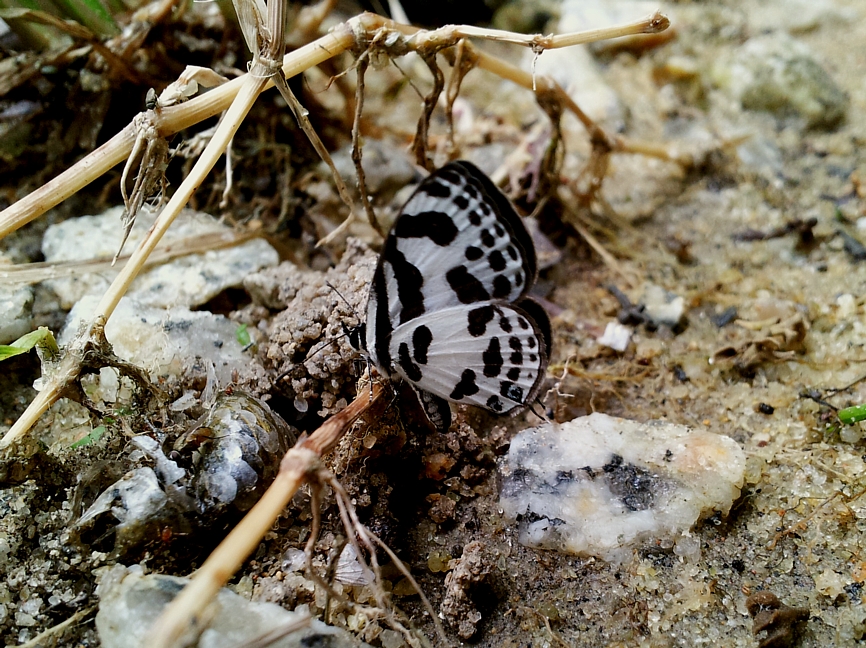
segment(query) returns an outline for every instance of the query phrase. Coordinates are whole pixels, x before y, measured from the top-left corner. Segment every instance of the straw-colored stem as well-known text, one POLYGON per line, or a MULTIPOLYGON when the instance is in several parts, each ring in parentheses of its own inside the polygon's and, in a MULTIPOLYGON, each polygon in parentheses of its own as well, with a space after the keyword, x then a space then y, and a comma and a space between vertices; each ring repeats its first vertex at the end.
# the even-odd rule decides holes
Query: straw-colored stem
POLYGON ((378 385, 374 385, 372 394, 364 390, 351 404, 329 419, 308 438, 302 440, 283 457, 279 474, 260 500, 210 555, 188 584, 158 618, 148 639, 148 645, 154 648, 170 648, 190 625, 200 618, 208 604, 258 545, 260 540, 271 527, 308 475, 317 474, 320 456, 332 448, 357 418, 377 400, 384 390, 378 385))
MULTIPOLYGON (((104 325, 171 223, 217 161, 257 97, 269 85, 266 79, 250 74, 243 76, 236 97, 214 135, 190 173, 167 204, 141 244, 115 279, 99 303, 93 325, 84 336, 89 336, 95 325, 104 325)), ((0 450, 5 450, 33 426, 38 419, 59 397, 69 380, 75 377, 74 367, 69 367, 69 371, 63 372, 60 379, 49 381, 0 441, 0 450)), ((292 53, 284 59, 284 66, 294 75, 334 55, 354 42, 352 34, 344 29, 342 35, 334 33, 292 53)), ((217 89, 214 93, 234 84, 230 83, 217 89)), ((131 148, 134 140, 130 139, 126 154, 131 148)), ((167 108, 166 113, 178 113, 167 108)))
MULTIPOLYGON (((198 621, 207 606, 219 590, 257 546, 304 481, 304 475, 298 471, 279 473, 269 489, 243 519, 211 554, 192 579, 160 616, 149 635, 148 644, 154 648, 172 647, 190 625, 198 621)), ((293 449, 289 452, 301 462, 319 459, 309 450, 293 449)))
POLYGON ((527 46, 539 51, 567 47, 625 36, 660 33, 670 26, 669 18, 657 11, 653 14, 637 21, 616 26, 557 35, 525 35, 507 31, 466 25, 446 25, 435 30, 424 30, 411 25, 398 23, 375 14, 365 13, 353 19, 367 34, 372 34, 381 28, 397 31, 409 36, 417 36, 419 42, 411 45, 414 50, 421 43, 429 47, 438 48, 450 46, 465 38, 476 38, 527 46))
MULTIPOLYGON (((115 275, 120 270, 112 262, 112 256, 83 260, 48 262, 37 262, 0 266, 0 282, 8 286, 29 285, 53 279, 75 277, 97 273, 107 276, 115 275)), ((146 267, 163 263, 181 257, 234 247, 263 235, 261 231, 245 231, 222 230, 163 242, 147 260, 146 267)), ((118 256, 117 261, 125 265, 131 254, 118 256)))
POLYGON ((553 49, 601 41, 617 37, 659 33, 667 29, 670 23, 669 18, 657 12, 650 16, 634 22, 616 26, 558 35, 524 35, 502 30, 491 29, 465 25, 449 25, 430 33, 447 41, 465 38, 477 38, 527 46, 538 50, 553 49))
MULTIPOLYGON (((89 184, 126 159, 136 140, 136 133, 131 123, 107 142, 67 170, 27 196, 0 212, 0 239, 38 217, 89 184)), ((156 125, 161 136, 166 137, 192 126, 227 109, 245 82, 248 75, 244 75, 187 102, 159 110, 156 125)), ((283 71, 287 77, 292 77, 344 51, 354 43, 354 34, 344 25, 325 36, 284 56, 283 71)))

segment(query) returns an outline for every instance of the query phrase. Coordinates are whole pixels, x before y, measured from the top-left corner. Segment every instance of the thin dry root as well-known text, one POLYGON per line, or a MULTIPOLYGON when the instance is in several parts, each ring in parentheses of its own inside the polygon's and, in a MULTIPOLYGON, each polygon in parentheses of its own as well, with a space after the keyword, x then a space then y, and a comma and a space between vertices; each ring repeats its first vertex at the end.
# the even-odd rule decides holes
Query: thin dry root
POLYGON ((370 225, 382 238, 386 236, 378 222, 370 201, 366 184, 366 178, 362 163, 362 151, 360 131, 364 100, 364 91, 365 87, 364 80, 365 73, 368 66, 368 61, 366 53, 360 56, 356 63, 357 81, 355 99, 355 111, 352 132, 352 157, 356 170, 358 191, 370 225))
POLYGON ((347 492, 329 471, 326 475, 327 482, 334 490, 344 527, 349 531, 349 540, 352 544, 362 565, 368 570, 370 569, 363 560, 363 556, 358 545, 355 533, 363 542, 371 557, 372 569, 376 576, 374 591, 378 603, 386 612, 388 622, 396 629, 400 630, 410 645, 418 645, 417 638, 397 620, 386 594, 381 588, 382 579, 376 555, 375 543, 385 551, 403 575, 407 578, 419 595, 435 627, 443 646, 448 643, 440 622, 429 601, 403 562, 399 560, 392 550, 360 522, 347 492))
POLYGON ((370 409, 381 397, 384 389, 376 383, 372 388, 372 400, 365 390, 351 404, 329 419, 309 437, 303 439, 283 457, 280 470, 275 480, 257 503, 211 554, 189 583, 162 613, 151 631, 150 645, 159 648, 173 647, 180 636, 201 620, 208 604, 253 551, 303 483, 319 474, 321 457, 333 448, 358 417, 370 409))
POLYGON ((55 645, 59 635, 71 626, 77 623, 92 613, 96 609, 96 605, 75 612, 71 617, 56 625, 42 632, 32 639, 24 643, 19 645, 19 648, 35 648, 48 645, 55 645))

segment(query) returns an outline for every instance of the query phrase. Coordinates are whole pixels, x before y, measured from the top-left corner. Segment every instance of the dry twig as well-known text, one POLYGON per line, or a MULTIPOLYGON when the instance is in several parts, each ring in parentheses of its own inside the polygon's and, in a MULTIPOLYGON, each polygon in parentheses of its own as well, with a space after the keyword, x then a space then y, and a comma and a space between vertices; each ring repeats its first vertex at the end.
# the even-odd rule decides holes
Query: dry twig
POLYGON ((206 607, 219 590, 257 546, 304 481, 316 478, 319 473, 321 457, 333 448, 354 421, 378 401, 383 392, 381 385, 373 384, 372 396, 365 391, 343 410, 332 417, 310 436, 302 440, 284 456, 279 473, 265 494, 211 554, 189 583, 159 617, 150 636, 150 645, 155 648, 172 646, 190 625, 196 625, 202 618, 206 607))
MULTIPOLYGON (((536 52, 624 34, 661 32, 668 24, 660 15, 620 28, 559 36, 526 36, 471 27, 451 26, 427 32, 366 13, 334 28, 329 34, 283 57, 281 70, 274 62, 282 55, 282 3, 274 0, 268 5, 268 26, 247 39, 260 44, 252 72, 188 102, 158 110, 153 127, 162 138, 227 109, 226 113, 200 158, 101 300, 91 325, 71 346, 56 380, 51 380, 0 442, 0 449, 8 449, 59 396, 81 368, 75 352, 100 331, 174 219, 223 152, 257 97, 274 78, 314 145, 318 139, 306 120, 303 108, 288 90, 282 75, 293 76, 360 43, 388 44, 386 55, 401 55, 413 49, 426 59, 434 76, 434 87, 425 100, 425 112, 419 125, 415 151, 420 163, 427 166, 427 122, 445 83, 435 55, 471 37, 490 39, 532 47, 536 52)), ((205 607, 256 546, 302 483, 307 480, 328 479, 321 470, 320 459, 383 392, 380 386, 374 386, 372 399, 365 393, 286 454, 277 478, 259 502, 215 550, 187 586, 160 617, 150 638, 150 646, 171 646, 190 625, 201 619, 205 607)), ((37 217, 126 158, 135 146, 136 133, 132 123, 87 158, 34 193, 0 213, 0 237, 37 217)), ((555 82, 519 69, 463 43, 461 52, 466 65, 485 69, 529 89, 547 101, 557 102, 583 122, 598 153, 638 151, 628 141, 610 136, 587 117, 555 82)), ((364 530, 343 494, 336 499, 345 525, 357 532, 375 562, 375 537, 364 530)), ((661 149, 649 153, 672 159, 676 156, 661 149)), ((389 605, 384 598, 377 602, 387 613, 389 605)), ((319 142, 318 150, 326 161, 329 156, 319 142)), ((334 481, 330 482, 339 494, 341 487, 334 481)), ((401 627, 395 617, 390 618, 395 627, 401 627)), ((353 533, 349 541, 358 544, 353 533)))

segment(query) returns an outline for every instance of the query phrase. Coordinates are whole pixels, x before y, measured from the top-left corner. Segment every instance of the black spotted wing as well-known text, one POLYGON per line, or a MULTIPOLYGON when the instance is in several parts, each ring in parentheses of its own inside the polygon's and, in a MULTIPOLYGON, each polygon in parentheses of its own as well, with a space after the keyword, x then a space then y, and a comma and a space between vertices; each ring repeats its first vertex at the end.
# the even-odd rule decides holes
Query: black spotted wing
POLYGON ((396 373, 420 391, 425 391, 452 402, 476 405, 497 413, 508 414, 524 408, 535 398, 545 374, 548 360, 549 326, 546 316, 535 302, 525 300, 516 305, 503 303, 486 302, 471 307, 456 306, 424 314, 399 327, 393 332, 390 349, 396 373))
POLYGON ((536 395, 546 370, 550 336, 549 322, 541 306, 526 297, 536 278, 536 257, 531 237, 506 197, 472 163, 450 162, 423 181, 401 211, 387 239, 374 274, 367 311, 366 342, 371 359, 385 375, 406 380, 415 388, 433 424, 448 426, 442 400, 476 405, 498 413, 512 413, 526 406, 536 395))

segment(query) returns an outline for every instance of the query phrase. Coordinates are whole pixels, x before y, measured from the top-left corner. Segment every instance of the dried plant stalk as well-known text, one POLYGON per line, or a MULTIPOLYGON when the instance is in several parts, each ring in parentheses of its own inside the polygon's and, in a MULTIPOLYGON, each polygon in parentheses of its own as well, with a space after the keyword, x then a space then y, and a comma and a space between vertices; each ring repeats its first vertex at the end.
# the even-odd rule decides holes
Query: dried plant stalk
MULTIPOLYGON (((240 79, 232 102, 207 146, 189 174, 166 205, 152 228, 115 279, 99 303, 92 324, 70 346, 75 349, 91 337, 97 328, 102 328, 164 234, 196 189, 216 163, 242 122, 258 95, 270 86, 269 80, 253 71, 240 79)), ((67 353, 60 365, 24 412, 0 441, 0 451, 9 449, 60 396, 67 385, 77 378, 79 368, 76 353, 67 353)), ((346 49, 353 41, 353 34, 344 27, 285 57, 283 65, 292 76, 346 49)), ((215 115, 221 102, 210 101, 207 105, 198 104, 183 114, 186 119, 200 114, 200 109, 212 110, 215 115)), ((44 202, 34 199, 21 211, 33 217, 47 209, 44 202)), ((115 136, 112 141, 118 140, 113 152, 131 151, 135 138, 126 139, 115 136)), ((164 118, 193 104, 195 100, 165 110, 164 118)), ((236 84, 232 82, 202 96, 204 101, 212 94, 223 91, 219 96, 225 96, 225 89, 236 84)), ((162 125, 179 126, 182 121, 166 119, 162 125)), ((55 205, 62 199, 61 194, 50 194, 48 200, 56 200, 55 205)), ((95 158, 103 162, 109 159, 103 152, 95 158)), ((4 214, 28 199, 26 198, 6 210, 4 214)), ((128 126, 122 133, 134 134, 128 126)))
MULTIPOLYGON (((175 193, 150 231, 101 300, 89 330, 72 344, 56 378, 40 393, 0 442, 0 450, 9 448, 57 398, 65 385, 77 375, 78 362, 76 349, 97 335, 177 214, 219 158, 260 92, 269 87, 268 70, 255 71, 183 104, 159 110, 156 128, 164 138, 227 109, 227 113, 191 172, 175 193)), ((366 392, 285 455, 279 475, 263 497, 211 555, 184 590, 163 613, 148 640, 152 646, 171 646, 201 614, 210 601, 257 545, 302 483, 318 474, 320 459, 383 392, 377 384, 369 397, 366 392)), ((428 58, 470 37, 489 39, 532 47, 535 52, 623 35, 658 32, 668 27, 667 19, 659 14, 622 27, 555 36, 529 36, 465 26, 449 26, 433 31, 424 31, 370 14, 362 14, 283 58, 282 72, 290 78, 351 48, 386 42, 383 33, 404 35, 393 44, 392 55, 401 55, 411 49, 428 58)), ((128 157, 137 136, 131 124, 84 160, 0 214, 0 237, 31 221, 128 157)), ((561 104, 585 125, 595 148, 604 152, 634 152, 689 163, 661 147, 638 146, 620 137, 611 137, 580 110, 558 84, 544 77, 536 76, 465 44, 462 53, 466 64, 482 68, 561 104)), ((269 24, 275 37, 269 44, 282 47, 278 30, 269 6, 269 24)))
POLYGON ((309 437, 300 441, 283 459, 280 471, 275 480, 259 501, 211 554, 189 583, 163 612, 155 624, 148 644, 156 648, 173 646, 188 627, 199 619, 207 606, 216 594, 253 551, 306 479, 317 474, 321 457, 333 448, 342 436, 347 432, 354 421, 378 401, 383 392, 381 385, 373 384, 372 392, 362 391, 351 404, 329 419, 309 437))
MULTIPOLYGON (((96 273, 110 273, 115 265, 112 257, 99 257, 94 259, 56 262, 40 262, 17 264, 0 269, 0 277, 6 285, 29 285, 52 279, 73 277, 96 273)), ((147 260, 145 267, 167 262, 180 257, 233 247, 261 236, 261 232, 247 231, 219 231, 184 238, 162 243, 147 260)), ((131 255, 121 255, 116 261, 127 262, 131 255)))
MULTIPOLYGON (((64 172, 27 196, 0 212, 0 239, 49 210, 110 170, 128 157, 137 138, 134 126, 131 122, 114 137, 64 172)), ((167 137, 224 111, 229 107, 248 78, 248 73, 187 102, 159 110, 155 124, 161 136, 167 137)), ((319 39, 284 56, 282 69, 286 77, 292 77, 344 51, 353 45, 355 36, 345 23, 319 39)), ((267 82, 262 90, 269 88, 271 84, 267 82)))

